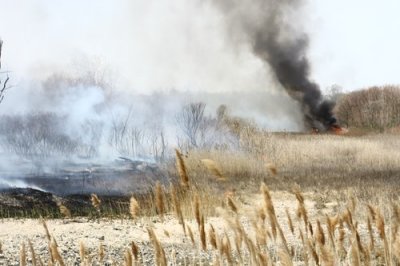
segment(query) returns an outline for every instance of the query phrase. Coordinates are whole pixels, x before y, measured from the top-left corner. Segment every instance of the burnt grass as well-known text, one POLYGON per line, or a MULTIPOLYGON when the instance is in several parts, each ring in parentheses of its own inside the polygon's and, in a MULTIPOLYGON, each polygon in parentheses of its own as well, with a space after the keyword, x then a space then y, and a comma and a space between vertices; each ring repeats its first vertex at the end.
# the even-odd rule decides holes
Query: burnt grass
MULTIPOLYGON (((348 171, 340 169, 320 168, 307 171, 303 168, 301 172, 289 171, 283 171, 274 176, 268 175, 259 178, 247 179, 242 176, 234 178, 225 186, 235 188, 240 193, 257 193, 260 182, 264 182, 273 190, 291 191, 293 187, 298 186, 303 192, 325 193, 332 190, 343 191, 352 188, 356 197, 370 201, 378 200, 384 193, 385 198, 390 200, 396 198, 400 189, 400 171, 391 169, 386 171, 368 170, 348 171)), ((90 204, 91 193, 61 195, 30 188, 8 188, 0 190, 0 218, 62 218, 58 204, 62 204, 70 210, 73 217, 87 217, 92 220, 100 217, 121 218, 127 218, 129 214, 129 200, 132 194, 115 195, 97 194, 101 200, 100 213, 90 204)), ((139 202, 143 209, 147 211, 147 215, 156 215, 152 205, 154 201, 154 192, 150 187, 148 190, 133 194, 139 202)))
MULTIPOLYGON (((63 217, 59 210, 60 203, 68 208, 71 212, 73 216, 83 216, 95 219, 99 217, 112 217, 119 218, 126 217, 128 212, 130 196, 124 195, 99 195, 101 202, 100 212, 96 211, 91 204, 91 194, 81 194, 58 196, 52 193, 42 191, 30 188, 9 188, 0 190, 0 218, 37 218, 41 217, 48 218, 61 218, 63 217)), ((146 193, 137 195, 143 202, 149 195, 146 193)))

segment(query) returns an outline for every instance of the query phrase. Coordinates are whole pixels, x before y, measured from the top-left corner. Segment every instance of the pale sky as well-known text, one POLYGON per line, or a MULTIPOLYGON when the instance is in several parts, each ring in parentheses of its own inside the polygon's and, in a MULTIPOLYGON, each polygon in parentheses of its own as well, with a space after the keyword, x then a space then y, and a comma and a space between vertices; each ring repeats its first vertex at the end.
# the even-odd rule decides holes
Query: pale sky
MULTIPOLYGON (((216 9, 200 0, 24 0, 0 0, 0 37, 4 40, 3 55, 3 70, 9 70, 15 82, 22 79, 43 78, 55 71, 73 71, 80 64, 85 64, 85 60, 94 61, 96 65, 105 66, 113 71, 124 87, 141 92, 166 89, 222 91, 252 89, 272 89, 270 77, 261 63, 244 44, 231 44, 222 25, 223 17, 216 9)), ((310 0, 303 20, 311 39, 309 53, 312 66, 312 77, 323 89, 337 83, 348 91, 368 86, 400 83, 400 0, 310 0)))

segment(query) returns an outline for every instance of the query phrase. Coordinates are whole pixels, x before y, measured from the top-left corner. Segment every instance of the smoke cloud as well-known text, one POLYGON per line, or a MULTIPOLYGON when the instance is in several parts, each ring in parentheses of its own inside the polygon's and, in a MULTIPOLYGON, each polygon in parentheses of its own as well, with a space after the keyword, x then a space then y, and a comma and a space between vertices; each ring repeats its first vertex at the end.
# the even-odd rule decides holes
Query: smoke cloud
MULTIPOLYGON (((151 1, 109 0, 89 0, 84 2, 77 0, 66 1, 61 4, 48 0, 28 1, 2 1, 2 15, 0 19, 0 34, 4 41, 3 52, 3 70, 11 71, 11 82, 16 89, 9 91, 7 99, 3 103, 0 112, 20 112, 27 109, 35 92, 27 93, 22 90, 40 90, 41 83, 56 73, 65 73, 77 76, 92 70, 99 78, 111 76, 110 86, 114 92, 121 91, 125 94, 151 94, 157 91, 203 92, 222 93, 240 92, 254 94, 261 91, 273 95, 270 100, 266 97, 260 106, 255 105, 261 103, 256 96, 256 102, 246 105, 223 101, 229 106, 244 106, 242 110, 234 110, 248 116, 257 113, 256 118, 264 116, 263 120, 270 120, 267 127, 272 130, 300 130, 302 122, 297 114, 299 105, 284 93, 276 89, 270 76, 266 75, 262 62, 247 49, 234 44, 224 36, 225 31, 224 20, 218 9, 204 1, 168 0, 151 1), (280 98, 282 104, 272 101, 280 98), (285 122, 280 124, 279 116, 285 122)), ((38 102, 35 107, 41 108, 42 104, 38 102)), ((207 99, 206 103, 213 100, 207 99)))
POLYGON ((334 103, 324 99, 318 85, 310 79, 311 66, 307 54, 309 40, 308 35, 301 29, 303 0, 250 0, 246 1, 240 0, 220 0, 215 2, 226 17, 227 26, 229 30, 229 34, 234 37, 234 41, 247 41, 251 47, 254 54, 268 66, 281 86, 286 90, 291 97, 300 103, 303 111, 306 126, 311 127, 328 128, 337 122, 332 113, 334 103))

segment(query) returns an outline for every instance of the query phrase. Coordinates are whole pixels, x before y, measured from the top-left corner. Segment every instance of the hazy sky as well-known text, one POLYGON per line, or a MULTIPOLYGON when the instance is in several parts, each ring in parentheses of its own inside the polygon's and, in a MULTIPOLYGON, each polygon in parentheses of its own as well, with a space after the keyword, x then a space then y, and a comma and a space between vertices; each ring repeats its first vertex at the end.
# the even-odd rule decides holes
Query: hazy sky
MULTIPOLYGON (((210 4, 200 0, 6 0, 0 0, 0 36, 4 40, 3 55, 3 68, 11 71, 15 80, 34 77, 42 78, 56 70, 75 70, 80 65, 88 65, 87 60, 101 69, 105 66, 114 73, 125 87, 137 91, 149 91, 166 89, 224 91, 250 89, 265 89, 270 90, 274 87, 268 72, 245 44, 232 44, 223 25, 223 16, 210 4)), ((309 54, 312 65, 312 77, 324 88, 337 83, 347 91, 367 86, 400 83, 400 15, 400 0, 314 0, 308 2, 303 23, 310 36, 309 54)))

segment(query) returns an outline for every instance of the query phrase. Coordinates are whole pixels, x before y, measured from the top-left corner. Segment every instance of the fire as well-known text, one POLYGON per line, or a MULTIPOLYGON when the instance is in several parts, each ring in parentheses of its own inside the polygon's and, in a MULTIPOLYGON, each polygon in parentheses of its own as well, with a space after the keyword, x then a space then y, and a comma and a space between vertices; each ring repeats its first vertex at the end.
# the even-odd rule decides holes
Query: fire
POLYGON ((342 135, 347 133, 348 131, 347 129, 340 126, 336 124, 335 124, 331 126, 330 127, 328 130, 324 131, 320 131, 318 128, 314 127, 311 130, 311 134, 319 134, 323 132, 326 133, 332 133, 336 135, 342 135))
POLYGON ((335 134, 338 135, 342 135, 347 133, 348 131, 347 129, 343 128, 338 125, 333 125, 330 127, 330 131, 335 134))

